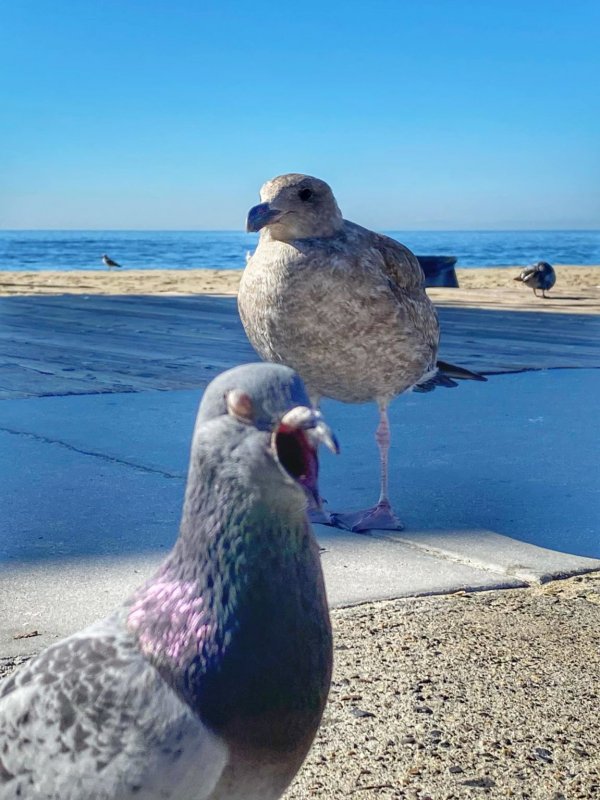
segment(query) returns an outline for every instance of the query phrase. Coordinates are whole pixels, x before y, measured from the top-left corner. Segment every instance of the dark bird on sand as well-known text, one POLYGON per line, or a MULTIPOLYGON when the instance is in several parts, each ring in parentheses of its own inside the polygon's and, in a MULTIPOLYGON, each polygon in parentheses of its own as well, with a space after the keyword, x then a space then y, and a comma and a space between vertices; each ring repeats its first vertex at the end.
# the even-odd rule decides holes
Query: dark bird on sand
POLYGON ((261 203, 248 212, 247 231, 261 231, 258 247, 249 259, 240 284, 238 301, 241 318, 251 343, 263 359, 290 365, 303 377, 314 405, 324 396, 350 403, 377 402, 381 418, 376 434, 381 464, 380 500, 373 508, 353 513, 327 515, 320 507, 312 518, 358 531, 378 528, 400 530, 403 526, 392 510, 388 497, 387 458, 390 439, 387 406, 394 397, 407 390, 428 391, 438 386, 456 387, 456 379, 486 380, 473 372, 438 361, 439 327, 436 311, 424 290, 424 275, 414 254, 398 242, 343 219, 331 189, 324 181, 303 174, 286 174, 267 182, 261 189, 261 203))
POLYGON ((102 260, 105 265, 108 269, 117 268, 121 268, 120 264, 116 262, 105 254, 102 256, 102 260))
POLYGON ((533 289, 535 297, 538 290, 542 291, 542 297, 546 297, 545 292, 553 287, 556 281, 556 273, 552 266, 547 262, 541 261, 533 265, 527 267, 522 270, 519 276, 515 277, 514 280, 522 282, 533 289))
POLYGON ((311 404, 300 378, 282 365, 252 364, 224 372, 209 385, 202 399, 194 432, 180 534, 169 556, 159 569, 115 614, 50 647, 0 684, 0 799, 11 800, 273 800, 280 797, 301 765, 319 725, 330 684, 332 660, 331 630, 318 548, 307 518, 305 492, 317 494, 317 446, 320 440, 335 448, 329 429, 311 404))

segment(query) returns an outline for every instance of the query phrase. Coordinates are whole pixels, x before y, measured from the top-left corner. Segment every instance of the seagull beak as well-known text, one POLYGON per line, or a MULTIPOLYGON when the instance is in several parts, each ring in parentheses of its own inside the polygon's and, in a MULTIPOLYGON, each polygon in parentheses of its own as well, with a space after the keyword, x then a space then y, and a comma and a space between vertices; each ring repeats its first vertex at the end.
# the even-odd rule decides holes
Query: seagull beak
POLYGON ((271 208, 268 203, 262 203, 250 209, 247 216, 246 227, 246 232, 257 232, 265 226, 276 221, 282 216, 283 212, 276 209, 271 208))
POLYGON ((318 463, 317 452, 319 444, 323 443, 335 453, 339 453, 339 446, 336 438, 324 421, 319 411, 303 406, 299 406, 292 409, 285 414, 273 432, 272 447, 275 456, 283 470, 303 488, 308 496, 311 504, 320 507, 321 501, 318 486, 318 463))

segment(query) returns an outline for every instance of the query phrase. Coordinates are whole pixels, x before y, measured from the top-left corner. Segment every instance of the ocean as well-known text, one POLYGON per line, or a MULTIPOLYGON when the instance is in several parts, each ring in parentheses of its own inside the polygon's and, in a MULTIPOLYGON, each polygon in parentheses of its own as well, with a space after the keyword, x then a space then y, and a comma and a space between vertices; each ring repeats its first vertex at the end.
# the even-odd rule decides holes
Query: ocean
MULTIPOLYGON (((105 253, 127 269, 238 269, 244 266, 246 252, 254 249, 258 235, 234 231, 68 231, 48 230, 14 231, 0 231, 0 269, 18 271, 83 269, 106 270, 100 258, 105 253)), ((540 260, 556 264, 600 265, 600 230, 570 230, 545 231, 383 231, 388 235, 401 241, 418 255, 450 255, 458 258, 457 267, 491 267, 528 264, 540 260)))

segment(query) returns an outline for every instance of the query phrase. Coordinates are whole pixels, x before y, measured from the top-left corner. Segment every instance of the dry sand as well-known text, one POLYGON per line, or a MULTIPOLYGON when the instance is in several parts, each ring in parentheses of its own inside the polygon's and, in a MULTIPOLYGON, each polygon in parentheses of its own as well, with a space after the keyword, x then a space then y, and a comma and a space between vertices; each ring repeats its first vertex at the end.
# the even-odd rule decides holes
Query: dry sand
MULTIPOLYGON (((0 295, 23 294, 63 294, 67 293, 88 294, 188 294, 200 293, 236 294, 242 270, 217 270, 201 269, 195 270, 115 270, 103 272, 90 270, 19 272, 0 271, 0 295)), ((457 273, 460 286, 465 289, 481 289, 502 288, 515 296, 529 299, 533 297, 532 291, 512 279, 521 272, 519 266, 506 268, 458 269, 457 273)), ((600 266, 557 266, 557 286, 551 291, 550 296, 557 296, 561 293, 587 289, 600 289, 600 266)))
MULTIPOLYGON (((335 654, 334 680, 324 721, 308 759, 285 800, 334 800, 338 798, 416 800, 463 800, 477 797, 526 800, 591 800, 600 797, 600 740, 598 729, 600 670, 600 572, 526 589, 450 595, 369 604, 333 611, 335 654)), ((19 660, 0 659, 0 675, 9 673, 19 660)))
POLYGON ((419 800, 460 800, 479 797, 527 800, 567 800, 600 798, 600 739, 598 721, 600 702, 600 572, 530 589, 452 595, 373 604, 333 612, 335 652, 334 680, 324 723, 306 763, 285 800, 337 798, 419 800))
POLYGON ((169 295, 212 294, 236 295, 242 270, 223 270, 199 269, 197 270, 133 270, 119 271, 115 270, 103 272, 90 270, 19 272, 0 272, 0 295, 53 294, 96 294, 119 295, 127 294, 148 295, 164 294, 169 295))
MULTIPOLYGON (((185 295, 202 294, 233 295, 237 293, 242 270, 153 270, 44 272, 0 272, 0 295, 64 295, 73 294, 96 295, 185 295)), ((513 280, 521 269, 517 267, 456 270, 461 288, 432 288, 427 291, 435 305, 573 314, 600 314, 600 266, 558 266, 557 271, 557 283, 546 299, 536 297, 529 288, 513 280)))

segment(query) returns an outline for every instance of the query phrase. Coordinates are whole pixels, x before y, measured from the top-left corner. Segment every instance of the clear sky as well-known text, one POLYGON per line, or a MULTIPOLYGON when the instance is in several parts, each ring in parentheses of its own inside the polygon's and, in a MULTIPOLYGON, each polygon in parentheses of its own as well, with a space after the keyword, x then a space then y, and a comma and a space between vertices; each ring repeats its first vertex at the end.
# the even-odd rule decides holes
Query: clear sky
POLYGON ((346 217, 378 229, 447 228, 600 228, 600 3, 596 0, 437 0, 243 1, 221 0, 5 0, 0 25, 0 228, 119 228, 240 229, 263 181, 282 172, 307 172, 330 182, 346 217))

